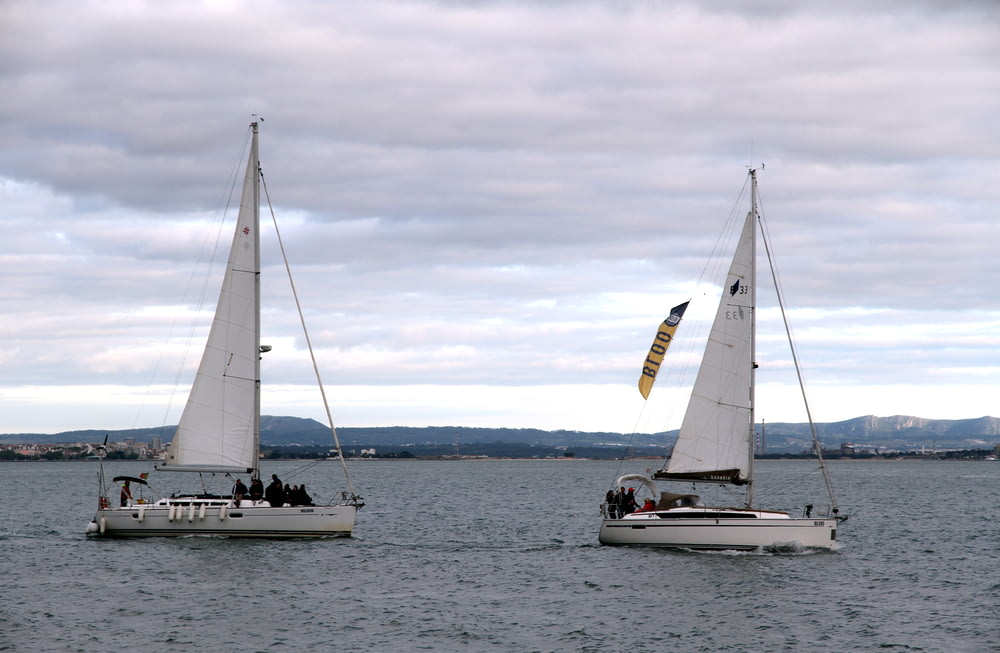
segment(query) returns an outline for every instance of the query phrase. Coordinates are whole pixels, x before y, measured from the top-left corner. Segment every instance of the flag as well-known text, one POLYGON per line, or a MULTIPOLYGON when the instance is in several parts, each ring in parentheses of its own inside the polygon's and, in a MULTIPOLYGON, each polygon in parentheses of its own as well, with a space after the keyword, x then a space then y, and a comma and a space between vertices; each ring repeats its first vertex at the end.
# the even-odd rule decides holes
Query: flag
POLYGON ((643 364, 642 372, 638 384, 639 390, 643 397, 647 399, 654 382, 661 363, 678 325, 689 302, 673 307, 667 318, 660 325, 648 355, 643 364))

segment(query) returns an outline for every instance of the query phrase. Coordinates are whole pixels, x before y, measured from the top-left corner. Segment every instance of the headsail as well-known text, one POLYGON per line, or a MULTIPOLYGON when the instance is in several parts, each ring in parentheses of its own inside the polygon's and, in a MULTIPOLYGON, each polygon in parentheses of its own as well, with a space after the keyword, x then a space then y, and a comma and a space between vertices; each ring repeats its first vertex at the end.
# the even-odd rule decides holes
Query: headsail
POLYGON ((755 215, 752 209, 746 219, 723 289, 723 295, 708 340, 686 413, 666 471, 656 474, 657 478, 704 480, 742 484, 749 481, 752 420, 751 411, 751 379, 753 363, 753 313, 755 305, 754 244, 755 215))
POLYGON ((652 387, 666 351, 672 341, 675 332, 689 303, 685 302, 672 308, 669 315, 660 325, 649 352, 643 364, 642 374, 638 383, 638 388, 644 399, 647 399, 652 387))
POLYGON ((218 303, 206 346, 189 397, 164 463, 156 469, 178 471, 247 472, 256 469, 259 432, 259 363, 260 351, 257 324, 259 320, 259 198, 257 130, 253 123, 253 136, 244 179, 239 215, 218 303))

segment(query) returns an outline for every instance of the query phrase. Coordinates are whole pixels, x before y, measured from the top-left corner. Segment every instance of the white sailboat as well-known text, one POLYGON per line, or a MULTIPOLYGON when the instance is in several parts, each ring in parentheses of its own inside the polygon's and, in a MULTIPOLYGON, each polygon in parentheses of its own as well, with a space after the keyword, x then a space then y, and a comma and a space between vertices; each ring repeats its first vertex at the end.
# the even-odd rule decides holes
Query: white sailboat
MULTIPOLYGON (((118 491, 117 482, 137 483, 141 489, 148 487, 146 477, 116 477, 111 485, 105 485, 103 460, 100 473, 98 510, 85 532, 96 537, 177 536, 197 535, 239 537, 344 537, 352 535, 357 511, 364 505, 354 492, 328 405, 327 415, 348 488, 327 505, 301 505, 297 500, 267 502, 248 489, 247 496, 207 492, 210 483, 232 489, 236 479, 259 479, 260 399, 260 359, 271 348, 260 344, 260 202, 261 174, 258 155, 258 123, 250 123, 251 138, 238 218, 220 294, 208 339, 187 403, 163 464, 155 466, 156 471, 198 473, 202 491, 193 493, 175 493, 159 499, 131 498, 123 489, 121 497, 109 497, 110 490, 118 491)), ((312 347, 303 321, 306 342, 312 347)), ((327 400, 320 384, 324 405, 327 400)))
MULTIPOLYGON (((629 474, 616 479, 615 489, 638 484, 652 496, 643 509, 625 514, 617 497, 602 506, 603 517, 598 540, 605 545, 639 545, 709 550, 775 548, 833 549, 836 545, 837 527, 846 517, 840 514, 810 414, 814 449, 820 463, 830 502, 824 514, 814 514, 810 504, 798 518, 782 511, 761 509, 754 506, 754 458, 756 262, 757 226, 759 222, 756 170, 750 169, 751 203, 723 288, 722 297, 708 339, 681 428, 666 468, 649 475, 629 474), (745 501, 739 507, 703 505, 698 494, 660 491, 656 481, 742 486, 746 489, 745 501)), ((669 343, 680 317, 665 322, 657 341, 669 343)), ((643 373, 654 376, 660 361, 651 354, 643 373)), ((649 378, 640 381, 640 390, 648 394, 649 378)), ((661 358, 666 348, 654 342, 654 350, 661 358)), ((792 355, 798 372, 798 361, 793 346, 792 355)), ((784 304, 779 292, 779 303, 784 317, 784 304)))

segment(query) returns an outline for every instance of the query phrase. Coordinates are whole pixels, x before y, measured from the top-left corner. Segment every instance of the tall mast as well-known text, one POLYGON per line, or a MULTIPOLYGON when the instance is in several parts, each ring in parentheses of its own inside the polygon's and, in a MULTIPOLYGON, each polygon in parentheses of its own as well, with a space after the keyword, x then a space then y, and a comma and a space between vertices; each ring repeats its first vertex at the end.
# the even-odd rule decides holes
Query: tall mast
POLYGON ((750 318, 751 322, 750 355, 749 416, 748 435, 749 439, 748 456, 748 480, 746 494, 746 504, 748 508, 752 505, 754 480, 753 473, 755 453, 754 449, 755 413, 755 374, 757 365, 755 361, 756 331, 756 296, 757 292, 756 275, 757 262, 756 251, 756 234, 758 217, 757 204, 757 181, 755 169, 750 169, 749 173, 751 178, 751 196, 750 219, 752 221, 753 235, 751 247, 751 261, 749 285, 752 290, 751 295, 750 318))
POLYGON ((261 355, 260 350, 261 315, 260 304, 260 210, 260 169, 258 143, 258 123, 254 120, 250 125, 252 133, 250 159, 254 167, 252 189, 253 222, 251 227, 254 233, 253 243, 254 253, 254 322, 255 344, 254 369, 255 373, 254 408, 252 415, 252 426, 254 439, 253 448, 253 477, 259 478, 260 422, 261 367, 260 362, 261 355))

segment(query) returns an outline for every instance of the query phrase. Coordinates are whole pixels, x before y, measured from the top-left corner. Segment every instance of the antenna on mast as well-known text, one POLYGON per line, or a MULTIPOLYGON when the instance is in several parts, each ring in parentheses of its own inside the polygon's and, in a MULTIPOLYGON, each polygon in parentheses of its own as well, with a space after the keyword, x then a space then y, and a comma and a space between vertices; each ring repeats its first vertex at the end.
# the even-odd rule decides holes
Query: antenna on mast
MULTIPOLYGON (((755 170, 753 162, 754 160, 753 151, 754 144, 752 140, 750 150, 750 163, 746 166, 750 170, 755 170)), ((760 170, 764 170, 766 166, 762 162, 759 167, 760 170)))

